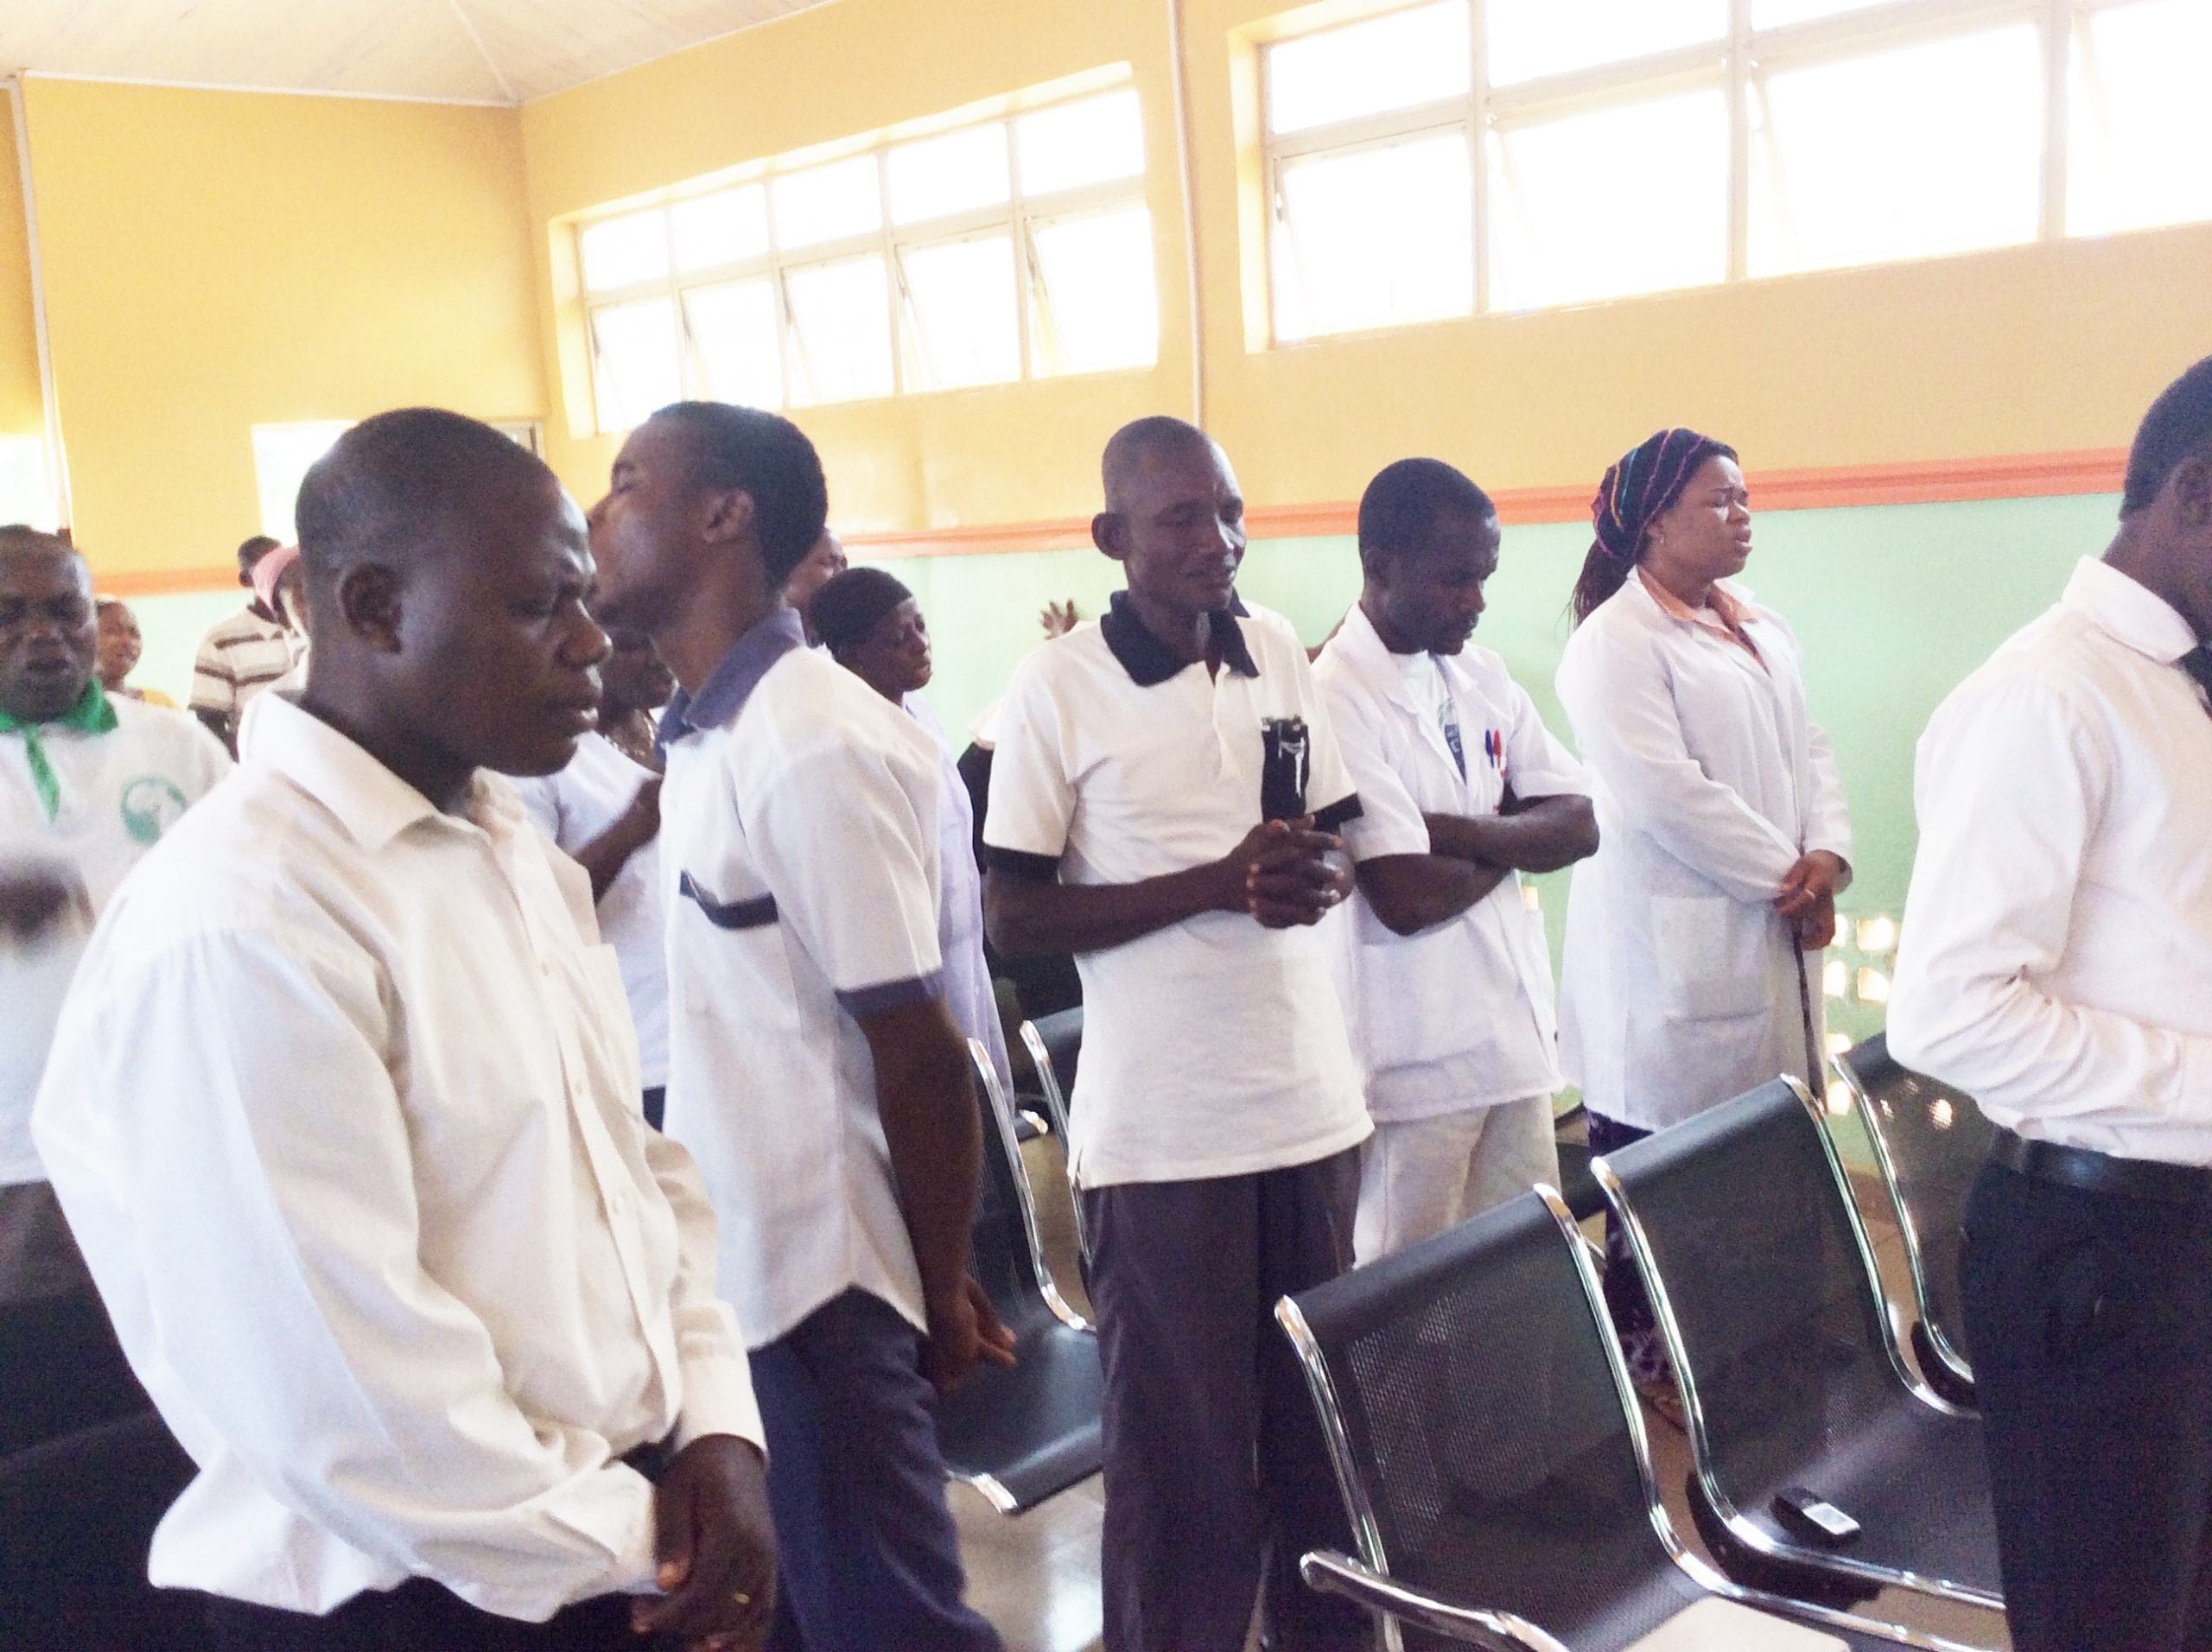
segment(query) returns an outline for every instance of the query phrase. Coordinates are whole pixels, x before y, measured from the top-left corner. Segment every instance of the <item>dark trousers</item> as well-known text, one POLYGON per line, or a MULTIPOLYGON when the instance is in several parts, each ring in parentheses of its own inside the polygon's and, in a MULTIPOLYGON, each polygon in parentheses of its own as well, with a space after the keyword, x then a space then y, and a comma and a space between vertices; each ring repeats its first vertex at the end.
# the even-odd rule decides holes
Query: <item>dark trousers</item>
POLYGON ((1082 1194, 1094 1250, 1090 1284, 1105 1372, 1103 1570, 1104 1643, 1109 1652, 1239 1652, 1264 1578, 1273 1644, 1287 1649, 1370 1646, 1363 1613, 1305 1587, 1296 1573, 1300 1555, 1313 1547, 1350 1547, 1350 1527, 1299 1363, 1272 1315, 1277 1299, 1320 1284, 1351 1268, 1360 1154, 1355 1148, 1300 1166, 1225 1179, 1109 1185, 1082 1194))
POLYGON ((945 1497, 946 1472, 934 1430, 935 1391, 919 1372, 919 1336, 897 1312, 872 1294, 850 1289, 813 1312, 793 1331, 751 1353, 752 1372, 768 1439, 768 1487, 779 1548, 779 1616, 768 1644, 778 1652, 1000 1652, 998 1634, 963 1601, 963 1579, 956 1532, 945 1497))
POLYGON ((428 1579, 416 1578, 393 1590, 358 1595, 328 1615, 317 1617, 220 1599, 209 1603, 208 1622, 217 1652, 622 1652, 674 1647, 671 1640, 636 1636, 630 1632, 627 1597, 605 1596, 566 1608, 544 1624, 529 1623, 484 1612, 428 1579))
POLYGON ((1993 1165, 1983 1170, 1968 1202, 1961 1280, 1978 1399, 1983 1414, 2008 1617, 2016 1652, 2130 1652, 2212 1646, 2212 1202, 2181 1206, 2050 1185, 1993 1165))
MULTIPOLYGON (((1670 1370, 1652 1307, 1628 1247, 1625 1231, 1609 1207, 1606 1217, 1605 1266, 1603 1286, 1609 1314, 1633 1379, 1639 1384, 1668 1381, 1670 1370)), ((1653 1133, 1586 1110, 1587 1142, 1592 1155, 1604 1155, 1647 1138, 1653 1133)))

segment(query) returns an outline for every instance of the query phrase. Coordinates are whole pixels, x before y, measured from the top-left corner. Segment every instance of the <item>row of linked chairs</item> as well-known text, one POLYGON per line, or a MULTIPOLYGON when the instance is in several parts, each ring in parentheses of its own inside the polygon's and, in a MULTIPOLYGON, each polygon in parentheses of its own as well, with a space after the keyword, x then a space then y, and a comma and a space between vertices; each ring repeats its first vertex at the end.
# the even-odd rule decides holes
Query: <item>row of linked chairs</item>
MULTIPOLYGON (((1609 1156, 1562 1153, 1566 1195, 1545 1187, 1421 1245, 1280 1305, 1277 1318, 1300 1354, 1339 1477, 1357 1553, 1306 1556, 1306 1581, 1367 1606, 1386 1645, 1625 1649, 1709 1596, 1790 1620, 1846 1645, 1959 1646, 1880 1617, 1885 1590, 2001 1611, 1996 1547, 1957 1281, 1961 1211, 1991 1132, 1973 1102, 1893 1063, 1878 1037, 1838 1058, 1837 1075, 1866 1124, 1882 1204, 1899 1230, 1913 1300, 1902 1314, 1891 1310, 1854 1191, 1818 1101, 1786 1078, 1609 1156), (1605 1210, 1622 1223, 1681 1387, 1691 1464, 1683 1493, 1704 1554, 1681 1540, 1662 1500, 1641 1410, 1614 1340, 1584 1222, 1605 1210), (1859 1531, 1836 1544, 1777 1508, 1781 1494, 1801 1487, 1850 1516, 1859 1531)), ((987 1184, 976 1230, 977 1268, 1019 1341, 1016 1367, 987 1371, 945 1403, 939 1425, 948 1465, 1013 1514, 1096 1471, 1100 1380, 1094 1335, 1059 1296, 1046 1265, 1020 1146, 1035 1133, 1065 1134, 1082 1026, 1078 1009, 1020 1027, 1034 1076, 1024 1096, 1005 1097, 982 1061, 987 1184)))
POLYGON ((1913 1299, 1908 1315, 1892 1315, 1853 1191, 1818 1101, 1786 1077, 1588 1165, 1605 1205, 1623 1228, 1681 1387, 1690 1464, 1682 1493, 1709 1561, 1683 1541, 1663 1503, 1643 1415, 1614 1336, 1581 1215, 1546 1186, 1389 1259, 1280 1304, 1277 1318, 1300 1352, 1337 1468, 1357 1551, 1304 1556, 1307 1583, 1367 1607, 1394 1644, 1586 1651, 1634 1647, 1710 1597, 1790 1622, 1753 1631, 1744 1645, 1815 1645, 1961 1646, 1888 1619, 1912 1593, 1945 1602, 1933 1616, 1986 1624, 1982 1640, 2002 1646, 1997 1545, 1956 1282, 1961 1214, 1990 1132, 1971 1101, 1895 1065, 1878 1038, 1837 1062, 1867 1125, 1878 1178, 1902 1232, 1913 1299), (1796 1513, 1801 1490, 1856 1522, 1839 1541, 1796 1513))

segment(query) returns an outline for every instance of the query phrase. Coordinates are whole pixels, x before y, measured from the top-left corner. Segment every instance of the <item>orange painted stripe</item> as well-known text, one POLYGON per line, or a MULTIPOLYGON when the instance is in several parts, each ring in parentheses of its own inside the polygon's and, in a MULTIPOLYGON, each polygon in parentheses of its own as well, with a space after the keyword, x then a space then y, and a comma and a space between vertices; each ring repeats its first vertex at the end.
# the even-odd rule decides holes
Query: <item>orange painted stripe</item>
MULTIPOLYGON (((1755 510, 1801 510, 2118 492, 2122 484, 2126 452, 2113 448, 2023 455, 1753 472, 1748 477, 1755 510)), ((1088 518, 1050 521, 846 534, 847 545, 870 560, 1004 554, 1085 548, 1090 543, 1088 518)), ((1247 519, 1254 538, 1346 536, 1356 530, 1357 505, 1351 501, 1253 506, 1247 519)), ((1588 519, 1594 484, 1498 490, 1493 494, 1503 523, 1512 525, 1581 522, 1588 519)), ((145 596, 235 588, 235 569, 224 566, 103 574, 95 567, 96 586, 104 594, 145 596)))

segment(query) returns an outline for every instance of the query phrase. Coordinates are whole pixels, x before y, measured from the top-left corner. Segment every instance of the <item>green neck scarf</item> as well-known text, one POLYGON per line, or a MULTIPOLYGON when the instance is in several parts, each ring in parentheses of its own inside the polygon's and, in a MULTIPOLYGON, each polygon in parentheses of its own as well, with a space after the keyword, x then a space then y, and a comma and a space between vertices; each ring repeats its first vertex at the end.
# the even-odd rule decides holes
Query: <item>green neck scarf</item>
POLYGON ((0 733, 21 733, 34 785, 49 823, 57 817, 60 799, 60 784, 44 749, 41 729, 58 727, 72 728, 96 735, 111 732, 118 727, 117 715, 97 677, 92 677, 74 707, 59 717, 41 722, 26 721, 0 709, 0 733))

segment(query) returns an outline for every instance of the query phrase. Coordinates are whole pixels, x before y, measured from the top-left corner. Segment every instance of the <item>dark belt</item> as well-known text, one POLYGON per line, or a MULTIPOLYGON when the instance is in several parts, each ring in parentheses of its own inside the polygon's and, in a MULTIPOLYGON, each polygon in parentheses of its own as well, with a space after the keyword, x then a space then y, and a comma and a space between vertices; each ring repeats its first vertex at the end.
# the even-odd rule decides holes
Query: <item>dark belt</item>
POLYGON ((1989 1150, 1990 1161, 2035 1180, 2088 1191, 2176 1205, 2194 1205, 2212 1199, 2212 1169, 2152 1160, 2125 1158, 2045 1141, 2029 1139, 1998 1126, 1989 1150))

